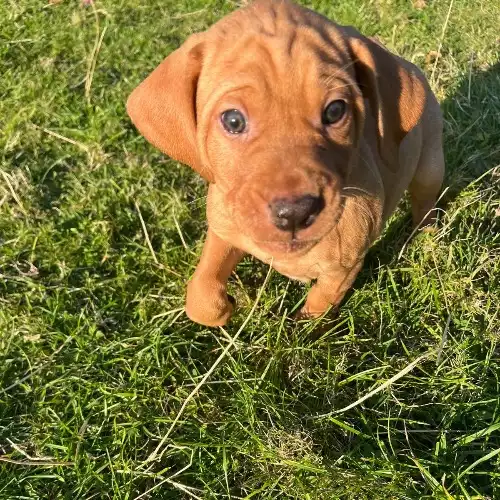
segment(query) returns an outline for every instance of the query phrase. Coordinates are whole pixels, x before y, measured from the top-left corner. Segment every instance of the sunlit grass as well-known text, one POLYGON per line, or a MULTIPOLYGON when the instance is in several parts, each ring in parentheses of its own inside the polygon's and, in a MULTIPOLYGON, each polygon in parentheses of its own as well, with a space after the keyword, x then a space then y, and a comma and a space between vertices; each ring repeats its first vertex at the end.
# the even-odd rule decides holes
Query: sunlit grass
POLYGON ((484 0, 426 1, 312 1, 304 3, 337 20, 383 40, 391 49, 419 65, 427 73, 445 111, 447 187, 436 233, 419 233, 410 241, 409 207, 405 200, 370 255, 338 318, 297 324, 287 318, 308 290, 278 275, 256 261, 246 259, 229 286, 240 307, 226 330, 204 328, 190 322, 183 313, 185 285, 197 262, 205 231, 203 182, 185 167, 168 160, 139 137, 125 113, 124 102, 133 87, 192 32, 203 29, 237 5, 228 1, 105 1, 86 6, 70 0, 39 2, 23 0, 0 4, 0 362, 0 498, 213 498, 296 499, 496 498, 500 496, 499 334, 500 270, 500 133, 499 4, 484 0))

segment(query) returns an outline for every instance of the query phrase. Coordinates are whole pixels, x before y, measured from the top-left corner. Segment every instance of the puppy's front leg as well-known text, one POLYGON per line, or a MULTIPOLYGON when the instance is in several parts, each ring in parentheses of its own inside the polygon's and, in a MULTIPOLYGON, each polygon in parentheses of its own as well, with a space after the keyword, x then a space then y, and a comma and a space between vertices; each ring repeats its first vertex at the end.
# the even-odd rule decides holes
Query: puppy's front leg
POLYGON ((331 306, 335 307, 339 305, 347 291, 350 289, 356 277, 362 266, 363 262, 362 259, 353 266, 348 268, 338 267, 335 271, 328 274, 321 275, 314 286, 310 290, 304 306, 297 315, 297 319, 316 318, 324 314, 331 306))
POLYGON ((232 272, 238 263, 244 256, 244 252, 234 247, 217 236, 214 232, 209 229, 200 261, 193 276, 188 284, 186 302, 186 313, 192 321, 208 326, 221 326, 226 324, 232 314, 233 306, 227 294, 227 282, 232 272))

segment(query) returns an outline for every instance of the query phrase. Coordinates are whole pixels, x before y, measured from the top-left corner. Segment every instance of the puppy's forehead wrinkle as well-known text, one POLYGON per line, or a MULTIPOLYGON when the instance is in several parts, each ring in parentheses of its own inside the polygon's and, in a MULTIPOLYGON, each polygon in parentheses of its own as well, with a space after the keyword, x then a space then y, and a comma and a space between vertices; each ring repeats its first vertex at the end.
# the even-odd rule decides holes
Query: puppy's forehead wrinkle
POLYGON ((257 93, 263 101, 274 102, 282 107, 287 107, 291 113, 294 108, 298 113, 301 108, 289 107, 290 103, 296 103, 298 99, 314 108, 323 106, 324 93, 357 86, 350 75, 345 74, 341 71, 349 67, 350 63, 344 64, 339 68, 339 62, 332 55, 327 63, 311 56, 315 53, 313 47, 311 52, 301 51, 301 57, 295 57, 287 53, 288 48, 284 47, 279 50, 257 40, 246 37, 238 43, 242 50, 233 47, 234 53, 229 55, 219 52, 206 63, 206 79, 211 82, 212 94, 216 93, 222 95, 221 91, 222 86, 229 87, 226 82, 230 81, 233 88, 228 88, 228 93, 247 89, 257 93), (219 68, 216 75, 213 70, 214 66, 219 68))
POLYGON ((271 43, 259 33, 250 32, 242 36, 238 36, 231 45, 231 49, 219 50, 214 50, 209 60, 208 66, 220 65, 234 71, 235 67, 239 71, 251 65, 253 70, 258 70, 264 73, 269 71, 271 78, 275 79, 279 73, 287 73, 293 68, 302 68, 306 65, 318 68, 323 64, 337 66, 346 62, 333 51, 329 52, 323 49, 315 42, 304 38, 302 30, 293 30, 287 33, 283 33, 271 43), (319 53, 320 57, 310 57, 319 53), (300 51, 294 49, 300 46, 300 51))
MULTIPOLYGON (((280 67, 283 63, 278 54, 274 51, 266 44, 262 43, 258 39, 252 38, 245 44, 245 48, 252 57, 243 58, 239 64, 239 71, 246 71, 259 77, 264 82, 269 83, 267 79, 275 80, 278 76, 280 72, 280 67)), ((238 68, 238 63, 236 59, 235 63, 238 68)), ((241 54, 239 56, 241 59, 241 54)))
POLYGON ((276 57, 283 61, 292 57, 297 65, 303 62, 296 59, 311 60, 309 51, 313 51, 316 59, 329 64, 342 65, 347 62, 346 56, 349 52, 344 37, 342 27, 338 26, 319 14, 285 0, 267 0, 255 2, 248 7, 234 12, 214 25, 210 30, 213 37, 219 41, 216 45, 215 51, 222 57, 228 57, 228 47, 240 57, 246 58, 255 48, 255 42, 250 49, 249 44, 252 38, 261 44, 269 47, 271 57, 276 57), (224 51, 219 51, 220 47, 224 47, 224 51), (300 46, 300 50, 295 49, 300 46))
POLYGON ((343 58, 339 51, 333 46, 326 48, 309 41, 303 41, 302 45, 302 49, 307 49, 309 50, 303 50, 304 59, 310 60, 310 55, 314 53, 314 57, 325 69, 329 68, 330 72, 332 67, 337 67, 345 63, 345 55, 343 58))
POLYGON ((285 0, 265 0, 263 1, 256 1, 243 11, 249 15, 254 23, 258 25, 262 31, 271 34, 276 34, 284 26, 303 24, 304 20, 303 11, 305 10, 285 0))

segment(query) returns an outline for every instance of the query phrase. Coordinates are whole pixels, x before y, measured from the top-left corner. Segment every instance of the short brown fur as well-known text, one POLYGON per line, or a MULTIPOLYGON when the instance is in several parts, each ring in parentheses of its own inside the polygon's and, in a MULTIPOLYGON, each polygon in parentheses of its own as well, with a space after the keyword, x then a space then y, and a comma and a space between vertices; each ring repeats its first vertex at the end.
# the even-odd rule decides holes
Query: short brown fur
POLYGON ((381 44, 287 0, 260 0, 223 18, 204 33, 192 35, 180 48, 169 55, 132 93, 126 106, 131 119, 147 140, 173 158, 191 166, 209 182, 207 205, 208 233, 200 263, 188 285, 186 311, 191 320, 210 326, 225 325, 234 308, 227 294, 227 279, 246 252, 270 264, 285 276, 303 281, 316 280, 299 315, 303 317, 317 317, 340 302, 361 268, 367 250, 379 234, 407 188, 410 192, 414 225, 431 223, 444 172, 442 144, 442 118, 439 105, 422 73, 414 65, 390 53, 381 44), (292 232, 282 231, 272 223, 268 207, 277 199, 293 199, 307 194, 323 198, 324 207, 311 226, 292 232), (247 118, 248 130, 241 135, 230 135, 221 127, 220 116, 226 109, 240 109, 247 118), (339 123, 326 127, 320 120, 327 102, 342 98, 347 104, 347 112, 339 123))

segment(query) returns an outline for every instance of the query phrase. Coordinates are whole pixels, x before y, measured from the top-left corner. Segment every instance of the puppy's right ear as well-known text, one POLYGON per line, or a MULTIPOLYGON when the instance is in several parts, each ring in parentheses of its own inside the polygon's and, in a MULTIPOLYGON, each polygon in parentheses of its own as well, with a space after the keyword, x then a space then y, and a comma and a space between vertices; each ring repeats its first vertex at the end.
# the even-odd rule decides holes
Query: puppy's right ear
POLYGON ((196 139, 197 123, 196 97, 198 80, 202 67, 204 55, 204 34, 194 34, 181 47, 170 54, 130 95, 127 102, 127 111, 132 121, 139 131, 149 142, 172 158, 190 166, 204 177, 208 182, 213 182, 213 177, 210 171, 201 162, 196 139))

